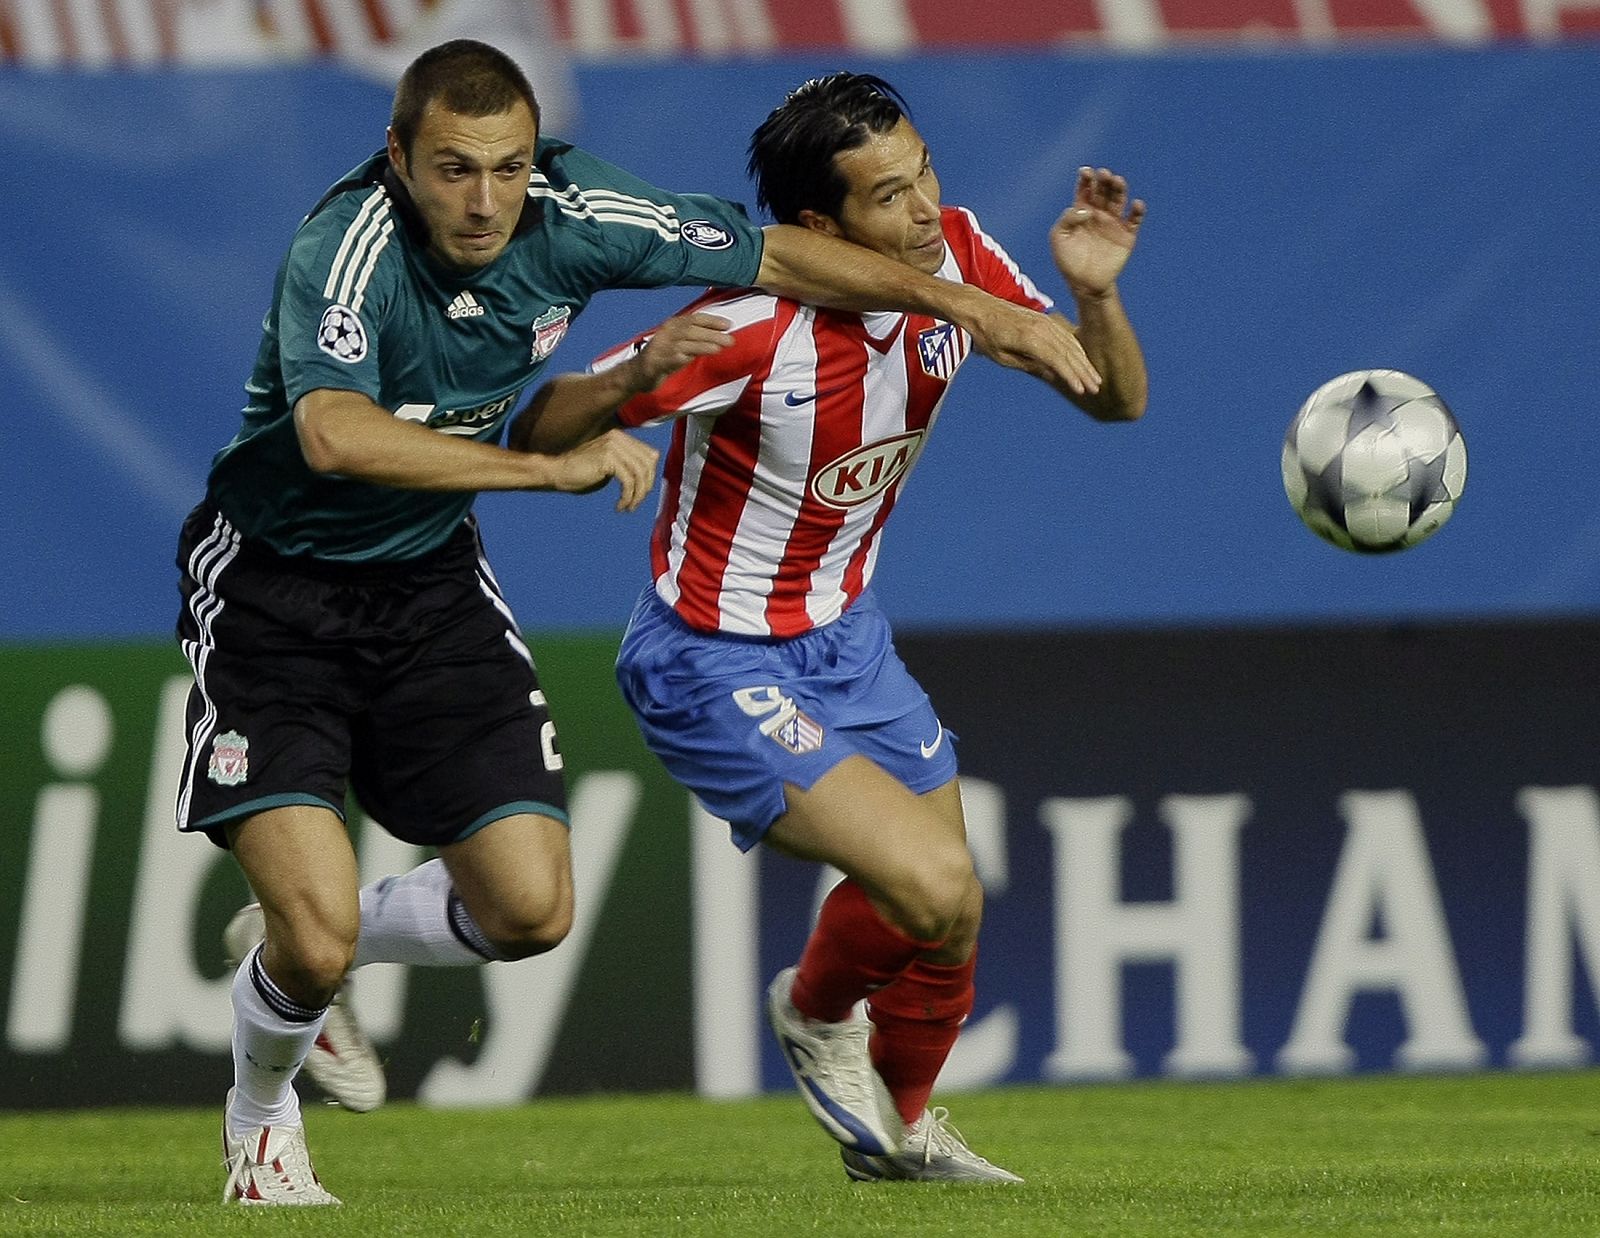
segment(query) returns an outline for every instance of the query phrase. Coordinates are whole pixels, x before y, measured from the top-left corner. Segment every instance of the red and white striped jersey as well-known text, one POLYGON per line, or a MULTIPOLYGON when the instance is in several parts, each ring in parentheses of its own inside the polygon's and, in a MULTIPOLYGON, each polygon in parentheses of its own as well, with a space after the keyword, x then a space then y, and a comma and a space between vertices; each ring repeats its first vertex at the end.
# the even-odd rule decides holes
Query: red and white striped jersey
MULTIPOLYGON (((676 418, 651 545, 652 569, 658 594, 692 628, 751 636, 790 637, 833 621, 858 597, 873 575, 883 527, 935 421, 945 392, 971 347, 967 331, 918 314, 841 314, 746 289, 709 292, 682 312, 704 311, 728 318, 735 343, 676 372, 655 391, 634 397, 617 412, 623 425, 637 426, 676 418)), ((1042 311, 1053 305, 964 208, 945 207, 941 215, 947 250, 940 277, 976 285, 1004 299, 1042 311)), ((591 368, 603 370, 632 356, 650 337, 647 331, 599 357, 591 368)))

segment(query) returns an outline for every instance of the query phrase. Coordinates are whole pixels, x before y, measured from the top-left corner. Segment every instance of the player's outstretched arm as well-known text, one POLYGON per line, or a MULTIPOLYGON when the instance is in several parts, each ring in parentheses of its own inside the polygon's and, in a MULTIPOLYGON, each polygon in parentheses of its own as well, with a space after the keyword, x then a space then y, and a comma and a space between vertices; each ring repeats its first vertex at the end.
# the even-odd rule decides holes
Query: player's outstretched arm
POLYGON ((978 350, 1001 364, 1028 372, 1062 389, 1087 396, 1098 390, 1102 379, 1069 325, 1004 301, 970 285, 939 279, 863 248, 809 229, 783 224, 766 226, 764 251, 756 282, 764 289, 801 302, 856 312, 891 310, 926 314, 965 327, 978 350))
POLYGON ((587 493, 615 477, 622 491, 618 510, 635 508, 652 486, 658 453, 648 445, 619 433, 586 445, 587 454, 549 455, 523 452, 432 431, 419 424, 399 419, 358 392, 319 388, 306 394, 295 404, 294 421, 302 452, 313 472, 408 489, 439 491, 540 490, 587 493))
POLYGON ((668 377, 698 358, 712 355, 735 342, 726 319, 711 313, 696 313, 671 317, 642 340, 629 359, 594 373, 559 375, 542 385, 509 429, 508 444, 515 450, 549 453, 564 452, 615 426, 614 412, 633 396, 654 390, 668 377))
POLYGON ((1079 318, 1078 337, 1103 381, 1098 391, 1084 394, 1056 382, 1056 389, 1096 419, 1108 421, 1134 420, 1143 415, 1148 399, 1148 379, 1141 347, 1121 301, 1116 281, 1131 254, 1147 208, 1143 200, 1129 200, 1126 180, 1109 169, 1079 168, 1074 201, 1055 222, 1049 235, 1053 257, 1076 302, 1079 318))

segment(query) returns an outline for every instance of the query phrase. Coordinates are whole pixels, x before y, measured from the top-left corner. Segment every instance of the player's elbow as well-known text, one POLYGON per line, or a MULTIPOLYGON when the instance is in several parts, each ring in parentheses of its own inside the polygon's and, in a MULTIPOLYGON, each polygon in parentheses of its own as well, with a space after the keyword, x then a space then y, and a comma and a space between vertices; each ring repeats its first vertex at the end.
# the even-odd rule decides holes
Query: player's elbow
POLYGON ((532 401, 515 415, 508 426, 506 436, 506 445, 510 450, 522 452, 533 452, 539 450, 534 444, 539 410, 544 389, 540 389, 534 396, 532 401))
POLYGON ((508 441, 515 450, 559 456, 619 426, 614 407, 608 402, 594 403, 584 395, 581 377, 557 376, 538 391, 517 419, 508 441))
POLYGON ((314 473, 321 475, 329 475, 341 472, 341 457, 336 440, 326 432, 326 428, 318 424, 314 419, 308 422, 296 416, 296 430, 302 455, 308 468, 314 473))
POLYGON ((551 408, 552 386, 548 385, 539 391, 515 421, 508 436, 508 444, 513 450, 550 455, 560 454, 581 442, 581 438, 561 423, 560 410, 551 408))
POLYGON ((294 426, 302 455, 309 469, 318 475, 331 475, 348 471, 347 453, 335 425, 336 419, 328 408, 319 405, 303 397, 294 407, 294 426))
POLYGON ((1096 421, 1107 423, 1135 422, 1141 419, 1146 411, 1148 403, 1147 393, 1142 390, 1132 393, 1100 393, 1090 396, 1064 391, 1069 400, 1096 421))
POLYGON ((1147 409, 1148 403, 1147 393, 1141 392, 1136 395, 1125 397, 1113 402, 1100 419, 1110 422, 1134 422, 1142 419, 1147 409))

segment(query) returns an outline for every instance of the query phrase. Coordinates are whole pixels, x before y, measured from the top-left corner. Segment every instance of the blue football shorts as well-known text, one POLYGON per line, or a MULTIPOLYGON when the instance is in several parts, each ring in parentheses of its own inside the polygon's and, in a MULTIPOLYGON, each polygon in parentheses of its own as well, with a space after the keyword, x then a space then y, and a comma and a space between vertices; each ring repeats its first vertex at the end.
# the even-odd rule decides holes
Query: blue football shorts
POLYGON ((868 591, 835 622, 792 639, 766 640, 702 633, 684 624, 650 586, 636 604, 619 651, 616 676, 649 748, 710 812, 731 823, 733 840, 741 850, 751 850, 786 808, 786 784, 806 790, 851 754, 865 756, 919 795, 946 784, 958 773, 952 734, 944 730, 929 699, 896 654, 888 622, 868 591))

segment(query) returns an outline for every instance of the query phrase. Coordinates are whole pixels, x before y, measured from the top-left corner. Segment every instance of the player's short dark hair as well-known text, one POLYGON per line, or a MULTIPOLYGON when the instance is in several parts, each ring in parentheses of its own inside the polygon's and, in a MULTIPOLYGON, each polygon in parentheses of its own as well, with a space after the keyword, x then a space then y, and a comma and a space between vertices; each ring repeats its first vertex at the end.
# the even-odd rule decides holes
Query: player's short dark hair
POLYGON ((420 54, 404 71, 395 91, 390 126, 408 159, 425 110, 434 100, 455 113, 476 117, 495 115, 511 110, 519 99, 528 105, 537 128, 540 122, 540 110, 533 90, 525 74, 508 55, 489 45, 472 39, 457 39, 436 46, 420 54))
POLYGON ((849 188, 833 162, 836 154, 863 146, 871 135, 887 133, 910 111, 900 93, 882 78, 869 74, 840 72, 807 81, 789 94, 755 131, 749 143, 748 173, 755 182, 757 201, 780 223, 797 223, 800 212, 807 209, 836 217, 849 188))

